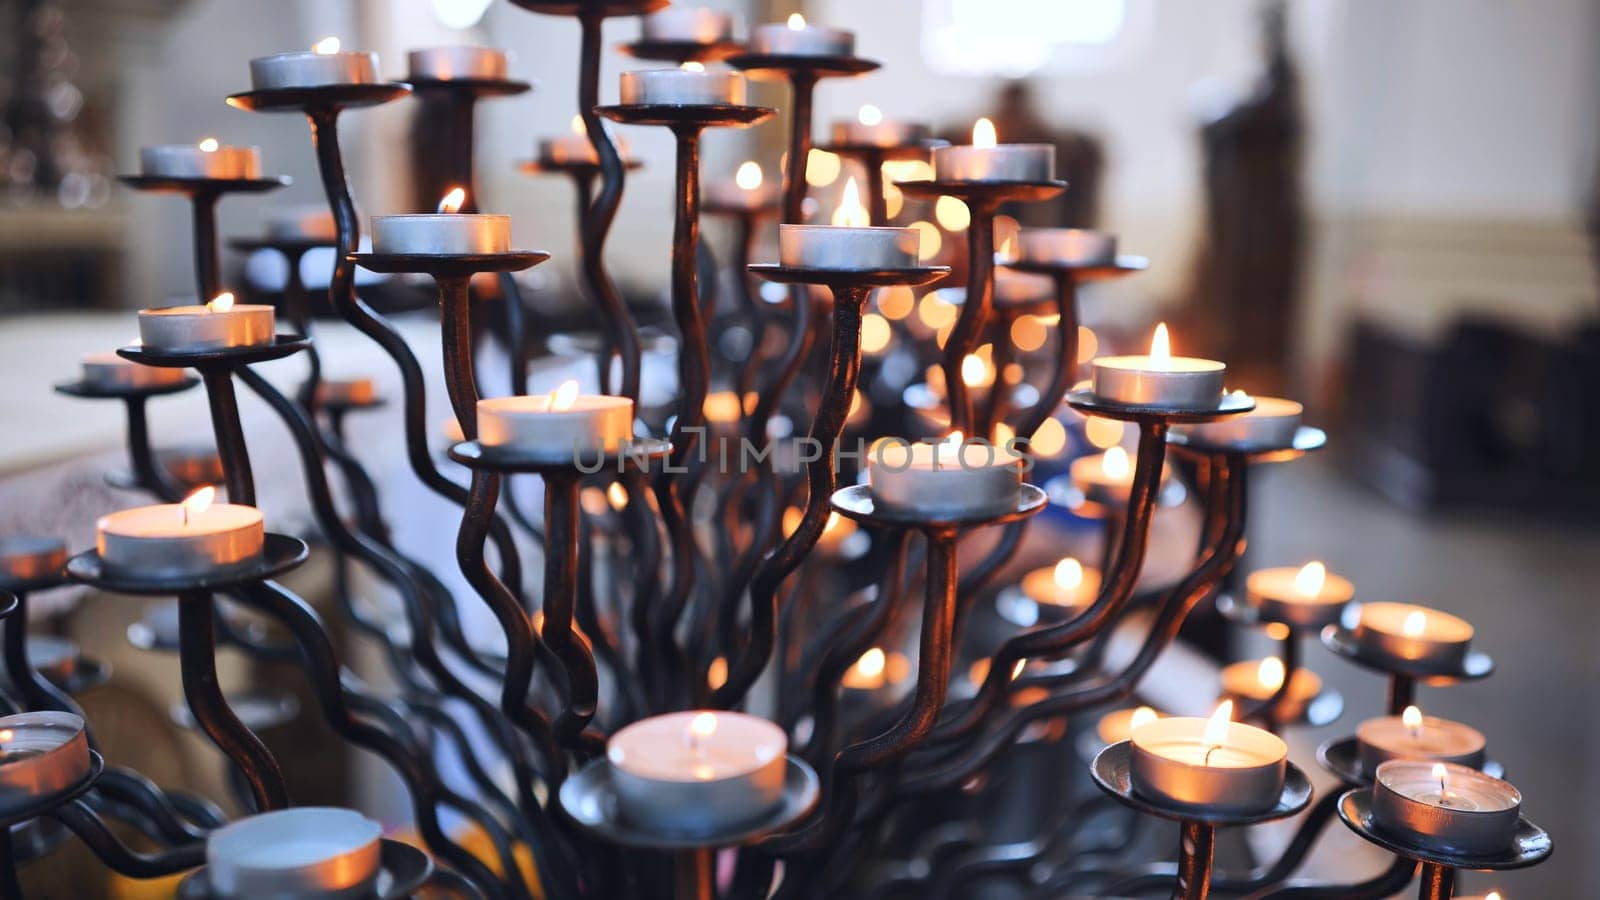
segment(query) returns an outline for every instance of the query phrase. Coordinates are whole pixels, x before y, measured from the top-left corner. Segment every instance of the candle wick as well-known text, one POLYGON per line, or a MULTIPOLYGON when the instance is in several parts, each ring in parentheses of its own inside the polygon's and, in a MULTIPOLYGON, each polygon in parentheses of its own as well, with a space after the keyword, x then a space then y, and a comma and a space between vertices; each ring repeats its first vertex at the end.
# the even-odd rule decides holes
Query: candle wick
POLYGON ((1204 766, 1209 767, 1212 753, 1222 748, 1221 745, 1212 745, 1207 748, 1203 758, 1202 765, 1204 766))

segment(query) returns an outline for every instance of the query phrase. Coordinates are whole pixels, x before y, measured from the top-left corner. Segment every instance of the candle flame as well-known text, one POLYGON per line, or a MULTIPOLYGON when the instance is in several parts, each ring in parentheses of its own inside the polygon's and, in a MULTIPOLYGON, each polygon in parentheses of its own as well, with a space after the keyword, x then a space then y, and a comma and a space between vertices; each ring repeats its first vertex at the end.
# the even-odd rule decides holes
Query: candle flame
POLYGON ((963 431, 956 430, 951 432, 939 446, 941 451, 948 451, 952 452, 959 451, 965 441, 965 437, 963 431))
POLYGON ((1027 662, 1027 658, 1023 658, 1016 661, 1012 668, 1010 679, 1013 681, 1020 677, 1026 666, 1027 662))
POLYGON ((1313 561, 1306 564, 1299 570, 1294 579, 1294 589, 1300 595, 1306 597, 1315 597, 1321 592, 1326 580, 1326 567, 1321 561, 1313 561))
POLYGON ((725 657, 717 656, 711 663, 707 671, 707 685, 713 690, 719 689, 726 683, 728 675, 728 664, 725 657))
POLYGON ((441 199, 436 209, 438 214, 449 214, 458 213, 464 205, 467 193, 463 187, 457 186, 451 188, 441 199))
POLYGON ((1405 708, 1401 717, 1403 726, 1414 733, 1420 729, 1423 721, 1423 717, 1419 708, 1413 704, 1405 708))
POLYGON ((11 729, 0 730, 0 742, 8 742, 12 740, 14 736, 14 731, 11 729))
POLYGON ((215 152, 219 149, 220 145, 219 141, 212 137, 208 137, 201 139, 198 143, 198 149, 206 153, 211 153, 215 152))
POLYGON ((1286 675, 1285 668, 1281 660, 1276 657, 1268 657, 1261 660, 1257 670, 1258 683, 1265 687, 1275 691, 1282 686, 1286 675))
POLYGON ((1203 733, 1202 740, 1209 747, 1218 747, 1225 744, 1233 711, 1233 702, 1225 699, 1216 709, 1208 720, 1203 733))
POLYGON ((1120 446, 1113 446, 1105 451, 1101 459, 1101 467, 1103 474, 1108 477, 1118 479, 1127 477, 1130 471, 1130 462, 1126 451, 1120 446))
POLYGON ((549 412, 559 412, 571 409, 579 394, 579 385, 576 379, 568 379, 548 394, 549 412))
POLYGON ((315 43, 312 47, 313 52, 319 55, 330 55, 338 53, 341 48, 341 43, 339 38, 335 36, 330 36, 322 39, 315 43))
POLYGON ((961 370, 963 382, 969 387, 973 387, 982 385, 987 375, 987 366, 984 360, 975 354, 969 354, 963 359, 961 370))
POLYGON ((1129 723, 1129 729, 1130 733, 1142 726, 1150 723, 1156 721, 1159 717, 1155 710, 1148 706, 1140 706, 1134 710, 1129 723))
POLYGON ((972 143, 975 148, 993 148, 997 146, 998 140, 996 129, 992 121, 987 118, 981 118, 975 123, 972 134, 972 143))
POLYGON ((1447 793, 1448 773, 1446 766, 1442 763, 1434 763, 1431 773, 1433 778, 1439 782, 1441 797, 1447 793))
POLYGON ((869 679, 878 677, 884 672, 887 660, 885 652, 881 648, 873 647, 864 653, 857 661, 854 667, 858 675, 869 679))
POLYGON ((761 165, 754 161, 746 161, 740 165, 735 176, 735 183, 742 190, 750 191, 758 188, 764 183, 764 174, 761 165))
POLYGON ((619 482, 614 482, 607 487, 606 495, 609 503, 613 509, 619 511, 625 508, 628 503, 628 496, 626 491, 619 482))
POLYGON ((700 712, 690 721, 689 731, 694 738, 708 738, 716 732, 718 725, 717 716, 711 712, 700 712))
POLYGON ((854 177, 848 179, 844 189, 839 207, 833 213, 831 224, 837 227, 867 227, 870 223, 868 212, 861 202, 859 188, 854 177))
POLYGON ((1414 610, 1405 618, 1402 628, 1405 637, 1420 637, 1426 629, 1426 614, 1421 610, 1414 610))
POLYGON ((235 304, 235 295, 231 292, 224 292, 219 294, 206 304, 208 310, 214 312, 227 312, 233 308, 235 304))
POLYGON ((1153 335, 1149 355, 1158 366, 1165 366, 1170 362, 1171 354, 1169 333, 1165 322, 1158 324, 1153 335))
POLYGON ((797 31, 805 29, 807 25, 805 18, 801 13, 795 12, 790 15, 787 20, 787 27, 791 30, 797 31))
POLYGON ((693 766, 692 771, 696 779, 702 781, 711 781, 716 779, 716 771, 714 767, 704 763, 698 763, 693 766))
POLYGON ((574 115, 571 120, 570 124, 570 128, 573 134, 583 136, 587 136, 587 127, 581 115, 574 115))
POLYGON ((680 69, 687 72, 705 72, 706 69, 703 63, 696 61, 687 61, 681 64, 680 69))
POLYGON ((1057 562, 1053 571, 1053 579, 1058 588, 1065 590, 1072 590, 1081 586, 1084 576, 1083 565, 1073 557, 1066 557, 1057 562))
POLYGON ((880 109, 871 104, 867 104, 860 107, 858 114, 858 120, 862 125, 869 126, 874 126, 880 124, 883 120, 883 115, 880 109))
POLYGON ((198 489, 185 498, 180 505, 181 521, 187 527, 192 517, 201 515, 213 505, 217 489, 211 486, 205 486, 198 489))
POLYGON ((1501 893, 1497 891, 1490 891, 1484 898, 1484 900, 1503 900, 1501 893))

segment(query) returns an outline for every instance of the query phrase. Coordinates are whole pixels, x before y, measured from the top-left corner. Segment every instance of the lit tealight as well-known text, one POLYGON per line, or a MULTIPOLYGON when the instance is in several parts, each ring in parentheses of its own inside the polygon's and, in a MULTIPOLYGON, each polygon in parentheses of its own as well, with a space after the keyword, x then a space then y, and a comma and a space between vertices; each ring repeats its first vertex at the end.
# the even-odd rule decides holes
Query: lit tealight
POLYGON ((339 53, 341 48, 341 42, 339 38, 335 36, 330 36, 317 41, 312 47, 312 51, 319 55, 331 55, 339 53))

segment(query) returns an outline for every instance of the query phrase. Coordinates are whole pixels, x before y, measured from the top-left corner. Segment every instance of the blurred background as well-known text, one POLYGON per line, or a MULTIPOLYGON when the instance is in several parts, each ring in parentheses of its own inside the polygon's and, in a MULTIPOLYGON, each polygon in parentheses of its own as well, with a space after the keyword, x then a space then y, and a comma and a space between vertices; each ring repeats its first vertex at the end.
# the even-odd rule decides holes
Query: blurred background
MULTIPOLYGON (((751 26, 795 13, 857 31, 860 52, 885 64, 871 77, 825 83, 818 93, 818 129, 871 103, 891 118, 927 121, 941 136, 964 143, 977 117, 991 117, 1002 141, 1055 143, 1065 199, 1014 212, 1024 225, 1090 226, 1118 233, 1123 250, 1150 257, 1150 271, 1085 292, 1085 319, 1103 349, 1137 349, 1159 318, 1172 324, 1177 352, 1228 360, 1236 387, 1299 398, 1331 437, 1329 453, 1258 479, 1248 568, 1322 560, 1357 583, 1358 598, 1414 601, 1465 615, 1500 666, 1491 680, 1422 695, 1425 710, 1478 725, 1558 847, 1552 862, 1527 872, 1467 879, 1475 893, 1498 886, 1510 897, 1597 897, 1600 879, 1586 863, 1600 848, 1600 616, 1592 599, 1600 570, 1600 249, 1600 6, 1592 0, 1411 0, 1407 2, 1214 0, 707 0, 751 26)), ((511 76, 536 82, 534 92, 481 106, 477 166, 482 208, 512 215, 516 244, 556 254, 522 282, 538 337, 593 326, 575 279, 572 186, 518 172, 539 138, 565 134, 576 109, 577 25, 482 0, 5 0, 0 7, 0 379, 0 533, 47 532, 87 546, 94 511, 120 503, 98 474, 121 461, 121 412, 56 396, 49 386, 73 375, 79 355, 121 344, 134 332, 133 310, 193 295, 187 207, 168 198, 133 195, 114 176, 135 170, 140 146, 217 139, 262 147, 265 171, 293 176, 294 186, 269 197, 225 200, 220 219, 225 236, 257 235, 272 211, 323 202, 303 119, 233 111, 222 97, 248 87, 247 60, 338 35, 347 47, 378 51, 384 74, 402 78, 408 48, 467 42, 512 50, 511 76)), ((133 655, 120 635, 139 610, 63 598, 52 627, 114 663, 117 675, 88 708, 143 714, 164 737, 127 760, 164 782, 217 768, 209 746, 173 731, 161 707, 176 698, 175 662, 133 655)), ((666 323, 672 138, 662 129, 626 130, 642 169, 630 177, 607 260, 643 323, 666 323)), ((428 134, 412 102, 344 117, 342 134, 356 199, 366 215, 432 208, 428 134)), ((1340 723, 1294 736, 1297 753, 1381 710, 1382 684, 1313 646, 1307 663, 1347 698, 1340 723)), ((786 128, 781 118, 749 131, 709 135, 704 177, 725 180, 748 158, 775 179, 786 128)), ((964 215, 894 197, 899 222, 927 221, 929 259, 962 265, 964 215)), ((449 544, 425 522, 431 498, 396 493, 398 541, 452 571, 449 544)), ((188 396, 151 410, 158 446, 209 440, 202 399, 188 396)), ((282 260, 238 254, 225 259, 225 280, 247 294, 271 297, 285 283, 282 260)), ((327 362, 337 372, 393 378, 376 353, 329 322, 327 362)), ((807 167, 820 222, 835 205, 851 166, 817 153, 807 167)), ((404 480, 404 462, 384 449, 395 425, 373 421, 354 440, 377 475, 404 480)), ((1359 847, 1337 825, 1315 873, 1351 880, 1359 847)), ((1248 649, 1200 619, 1193 639, 1204 654, 1230 658, 1248 649)), ((937 330, 939 309, 878 309, 883 317, 937 330)), ((608 53, 601 101, 614 102, 616 73, 640 64, 608 53)), ((413 315, 419 355, 432 362, 427 309, 413 315)), ((1070 421, 1060 460, 1093 449, 1070 421)), ((625 18, 607 26, 608 44, 631 39, 638 26, 625 18)), ((326 285, 327 257, 307 257, 307 282, 326 285)), ((754 100, 782 107, 784 91, 757 84, 754 100)), ((708 225, 712 249, 724 250, 728 234, 708 225)), ((236 678, 274 684, 241 662, 236 678)), ((292 510, 301 487, 277 485, 292 510)))

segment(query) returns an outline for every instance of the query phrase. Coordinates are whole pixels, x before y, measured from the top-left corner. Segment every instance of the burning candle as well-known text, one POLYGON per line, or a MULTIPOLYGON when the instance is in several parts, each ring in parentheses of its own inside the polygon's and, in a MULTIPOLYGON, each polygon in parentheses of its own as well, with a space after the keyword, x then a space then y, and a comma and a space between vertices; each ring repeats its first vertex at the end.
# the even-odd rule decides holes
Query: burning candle
POLYGON ((714 427, 736 425, 746 412, 753 409, 757 396, 754 392, 747 393, 742 400, 736 391, 719 391, 707 394, 703 406, 703 412, 707 423, 714 427))
POLYGON ((633 436, 633 402, 627 398, 604 395, 580 395, 577 380, 568 380, 546 395, 516 396, 478 400, 479 437, 483 446, 514 454, 540 458, 586 459, 602 453, 617 453, 633 436))
POLYGON ((1131 491, 1134 474, 1127 452, 1120 446, 1111 446, 1103 454, 1080 457, 1072 462, 1068 473, 1073 484, 1084 496, 1086 500, 1105 506, 1121 506, 1127 504, 1131 491))
POLYGON ((897 437, 880 441, 868 455, 869 486, 875 501, 889 508, 931 516, 954 517, 992 515, 1009 509, 1016 504, 1023 473, 1023 458, 1009 449, 978 441, 966 441, 960 432, 953 432, 942 442, 911 444, 897 437))
POLYGON ((999 144, 995 127, 989 119, 981 118, 973 127, 972 144, 936 148, 933 152, 935 179, 942 182, 1036 182, 1053 180, 1055 172, 1055 146, 1047 144, 999 144))
POLYGON ((745 102, 746 80, 741 73, 725 69, 709 70, 699 62, 685 62, 678 68, 636 70, 622 73, 620 83, 620 102, 625 105, 741 105, 745 102))
POLYGON ((247 816, 211 832, 206 843, 207 876, 214 893, 221 897, 369 897, 380 872, 382 826, 353 810, 330 807, 300 807, 247 816))
POLYGON ((1151 800, 1203 812, 1226 814, 1263 812, 1277 805, 1285 782, 1287 746, 1281 739, 1262 729, 1230 721, 1233 703, 1224 701, 1210 718, 1172 717, 1145 723, 1131 732, 1131 777, 1134 790, 1151 800))
MULTIPOLYGON (((831 511, 824 523, 823 530, 814 549, 816 553, 836 555, 852 548, 847 545, 854 543, 851 538, 859 532, 854 522, 831 511)), ((782 520, 782 532, 787 537, 796 531, 804 517, 804 511, 798 507, 787 507, 784 512, 782 520)))
POLYGON ((275 340, 275 311, 271 305, 237 304, 232 292, 224 292, 205 304, 140 310, 138 317, 141 345, 154 350, 177 353, 269 344, 275 340))
POLYGON ((360 51, 341 51, 339 38, 329 37, 315 43, 311 50, 283 53, 250 60, 250 67, 253 89, 260 90, 318 87, 331 85, 368 84, 377 82, 378 59, 376 53, 360 51))
POLYGON ((855 49, 855 36, 853 32, 836 28, 808 24, 802 14, 794 13, 789 16, 786 22, 762 25, 752 30, 750 50, 755 54, 797 56, 853 56, 855 49))
POLYGON ((1221 400, 1226 367, 1219 361, 1171 356, 1168 329, 1163 323, 1158 325, 1153 336, 1149 355, 1103 357, 1093 360, 1093 393, 1102 400, 1130 406, 1177 408, 1207 408, 1216 406, 1221 400))
POLYGON ((81 782, 90 770, 91 761, 83 719, 76 715, 54 711, 36 711, 0 717, 0 803, 8 807, 20 806, 27 801, 63 791, 81 782))
POLYGON ((746 161, 740 165, 732 181, 715 181, 705 185, 704 194, 707 205, 730 209, 759 210, 774 204, 778 198, 777 186, 768 182, 760 164, 754 161, 746 161))
POLYGON ((82 380, 85 385, 108 390, 157 388, 179 384, 189 377, 185 370, 178 368, 148 366, 128 360, 114 353, 102 352, 87 354, 81 358, 82 380))
POLYGON ((10 582, 29 582, 39 579, 59 576, 67 562, 68 550, 66 543, 60 539, 30 535, 11 535, 0 538, 0 585, 10 582))
POLYGON ((1457 616, 1410 604, 1381 602, 1362 604, 1354 634, 1358 647, 1364 652, 1378 658, 1387 658, 1444 669, 1458 668, 1465 659, 1475 629, 1467 622, 1457 616))
POLYGON ((641 24, 641 39, 648 42, 706 44, 714 44, 731 40, 733 31, 733 16, 729 13, 702 7, 682 7, 672 6, 643 17, 641 24))
POLYGON ((618 730, 607 743, 607 755, 621 815, 632 822, 675 833, 702 834, 748 824, 764 816, 780 803, 786 770, 787 735, 774 723, 754 716, 726 711, 688 711, 648 717, 618 730))
MULTIPOLYGON (((540 160, 559 165, 565 164, 586 163, 592 165, 598 165, 598 156, 587 132, 587 128, 582 116, 574 116, 571 121, 571 133, 555 138, 547 138, 540 141, 538 150, 540 160)), ((611 135, 607 132, 621 158, 627 160, 629 152, 629 145, 624 137, 611 135)))
POLYGON ((1251 573, 1246 580, 1248 603, 1257 609, 1262 619, 1298 627, 1319 628, 1338 621, 1346 605, 1354 598, 1354 586, 1348 579, 1328 572, 1324 564, 1318 561, 1312 561, 1297 569, 1293 567, 1268 568, 1251 573))
POLYGON ((208 486, 200 488, 180 503, 148 506, 118 511, 102 517, 97 522, 97 549, 107 572, 142 578, 202 577, 250 567, 261 556, 264 537, 263 513, 254 507, 236 504, 215 504, 215 489, 208 486))
POLYGON ((1029 571, 1022 578, 1020 586, 1025 597, 1038 605, 1064 612, 1080 609, 1091 604, 1097 597, 1101 582, 1101 574, 1098 569, 1083 566, 1076 558, 1064 557, 1054 564, 1029 571))
POLYGON ((902 653, 886 653, 882 648, 874 647, 865 652, 845 673, 841 679, 841 686, 848 690, 869 692, 879 690, 886 686, 902 685, 909 675, 911 667, 909 659, 902 653))
POLYGON ((375 216, 372 220, 374 252, 381 254, 464 255, 507 253, 510 249, 511 217, 504 215, 474 214, 459 213, 466 200, 465 189, 455 186, 442 198, 435 214, 422 214, 375 216))
POLYGON ((1026 262, 1046 265, 1075 266, 1108 265, 1116 261, 1117 235, 1108 232, 1075 228, 1026 228, 1019 231, 1016 245, 1019 260, 1026 262))
POLYGON ((508 59, 506 52, 497 49, 474 46, 445 46, 413 50, 408 53, 409 76, 410 80, 502 80, 507 77, 508 59))
POLYGON ((372 379, 363 377, 348 379, 325 379, 318 382, 316 389, 316 400, 318 404, 329 404, 347 406, 357 406, 369 404, 376 400, 376 388, 372 379))
MULTIPOLYGON (((1275 696, 1284 683, 1285 669, 1283 662, 1274 656, 1258 660, 1247 660, 1228 665, 1220 672, 1223 697, 1235 701, 1263 702, 1275 696)), ((1288 692, 1275 709, 1276 718, 1292 719, 1301 715, 1308 704, 1320 694, 1323 682, 1314 672, 1301 668, 1295 671, 1290 683, 1288 692)))
POLYGON ((1128 740, 1133 731, 1162 717, 1159 712, 1147 705, 1138 707, 1115 710, 1105 714, 1097 721, 1096 732, 1101 741, 1108 745, 1128 740))
POLYGON ((260 149, 255 147, 221 145, 215 138, 207 137, 195 144, 152 146, 140 150, 141 175, 174 178, 253 179, 260 177, 260 149))
POLYGON ((802 268, 861 271, 866 270, 913 268, 918 264, 920 245, 919 232, 914 228, 868 227, 869 216, 861 201, 857 182, 852 178, 847 181, 839 208, 834 213, 831 226, 783 224, 779 226, 780 256, 783 266, 802 268))
POLYGON ((857 118, 837 121, 832 125, 832 142, 838 145, 872 147, 887 149, 919 145, 930 138, 930 129, 926 124, 906 121, 886 120, 879 108, 869 104, 859 108, 857 118))
POLYGON ((1479 770, 1484 763, 1486 742, 1484 735, 1468 725, 1440 718, 1423 715, 1417 706, 1408 706, 1400 716, 1387 716, 1370 719, 1360 724, 1357 730, 1358 747, 1362 770, 1370 775, 1383 763, 1393 759, 1405 759, 1453 763, 1479 770))
POLYGON ((1295 401, 1272 397, 1255 397, 1255 408, 1246 413, 1213 422, 1180 426, 1180 430, 1209 444, 1221 446, 1257 446, 1286 447, 1292 445, 1302 420, 1303 405, 1295 401))
POLYGON ((1504 851, 1513 843, 1520 815, 1521 795, 1511 784, 1455 763, 1396 759, 1377 766, 1372 801, 1372 815, 1375 825, 1421 846, 1450 852, 1483 855, 1504 851))

